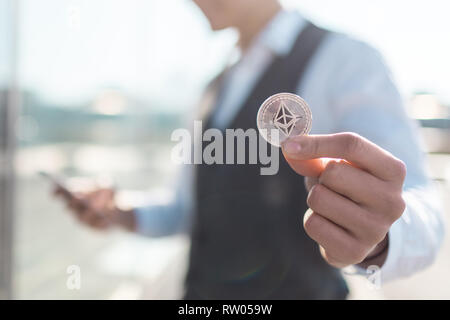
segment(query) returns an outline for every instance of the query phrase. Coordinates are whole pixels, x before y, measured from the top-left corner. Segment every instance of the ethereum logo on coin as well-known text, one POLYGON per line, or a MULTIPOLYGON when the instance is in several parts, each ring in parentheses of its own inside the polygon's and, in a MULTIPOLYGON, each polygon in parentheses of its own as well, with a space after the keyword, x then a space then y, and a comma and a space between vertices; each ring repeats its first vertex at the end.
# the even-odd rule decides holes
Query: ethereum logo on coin
POLYGON ((279 130, 283 132, 286 136, 290 136, 291 133, 297 121, 303 117, 301 116, 295 115, 286 105, 284 102, 281 102, 280 106, 277 112, 274 116, 273 122, 275 127, 279 130))
POLYGON ((264 101, 260 107, 257 114, 257 126, 260 133, 266 141, 275 146, 280 147, 283 142, 292 136, 305 135, 310 132, 312 120, 312 115, 308 105, 301 97, 291 93, 278 93, 271 96, 264 101))

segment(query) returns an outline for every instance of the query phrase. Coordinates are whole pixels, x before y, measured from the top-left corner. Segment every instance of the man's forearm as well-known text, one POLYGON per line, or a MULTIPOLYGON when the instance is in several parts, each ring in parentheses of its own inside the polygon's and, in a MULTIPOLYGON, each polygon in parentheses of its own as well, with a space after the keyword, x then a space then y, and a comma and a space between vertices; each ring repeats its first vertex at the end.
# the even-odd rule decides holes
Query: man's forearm
POLYGON ((130 232, 136 232, 137 230, 137 221, 135 213, 136 212, 132 209, 125 210, 117 209, 116 220, 116 224, 122 228, 130 232))

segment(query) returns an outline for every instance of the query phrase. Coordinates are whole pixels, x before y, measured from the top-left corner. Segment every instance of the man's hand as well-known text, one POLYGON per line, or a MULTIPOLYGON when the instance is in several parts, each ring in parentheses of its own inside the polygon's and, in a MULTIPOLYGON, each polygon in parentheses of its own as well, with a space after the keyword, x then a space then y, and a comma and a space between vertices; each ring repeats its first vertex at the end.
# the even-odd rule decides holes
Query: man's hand
POLYGON ((321 254, 330 265, 340 268, 353 264, 360 264, 365 268, 369 264, 382 265, 386 259, 388 240, 387 234, 391 225, 402 215, 405 209, 405 203, 402 197, 402 188, 406 173, 405 164, 386 151, 359 135, 351 133, 338 133, 340 134, 300 136, 289 139, 282 146, 284 156, 294 171, 307 177, 305 182, 309 191, 307 202, 310 209, 304 214, 304 227, 307 234, 320 245, 321 254), (331 158, 335 160, 320 158, 331 158))
POLYGON ((57 186, 54 193, 64 199, 68 207, 78 220, 82 223, 98 230, 105 230, 113 227, 118 226, 130 231, 134 231, 135 227, 135 220, 132 210, 122 210, 117 207, 115 200, 115 193, 113 189, 107 188, 101 188, 90 191, 83 192, 69 193, 57 186))

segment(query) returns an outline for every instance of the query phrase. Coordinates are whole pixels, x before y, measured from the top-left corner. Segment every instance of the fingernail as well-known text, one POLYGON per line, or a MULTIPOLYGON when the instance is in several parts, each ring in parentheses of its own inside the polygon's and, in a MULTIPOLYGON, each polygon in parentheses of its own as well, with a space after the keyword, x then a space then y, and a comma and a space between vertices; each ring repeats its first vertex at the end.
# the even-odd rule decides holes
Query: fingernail
POLYGON ((301 150, 301 146, 297 142, 291 141, 287 141, 283 146, 284 151, 291 154, 296 154, 300 152, 301 150))

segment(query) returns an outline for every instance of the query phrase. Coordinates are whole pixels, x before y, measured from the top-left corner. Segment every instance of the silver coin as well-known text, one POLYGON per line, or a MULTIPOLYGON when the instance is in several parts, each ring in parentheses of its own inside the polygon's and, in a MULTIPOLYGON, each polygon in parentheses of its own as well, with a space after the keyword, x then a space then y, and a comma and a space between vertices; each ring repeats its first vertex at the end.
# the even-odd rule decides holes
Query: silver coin
POLYGON ((312 115, 308 104, 300 97, 294 94, 288 93, 278 93, 265 100, 260 107, 257 116, 257 126, 260 133, 267 142, 278 147, 289 137, 308 134, 310 132, 312 120, 312 115))

